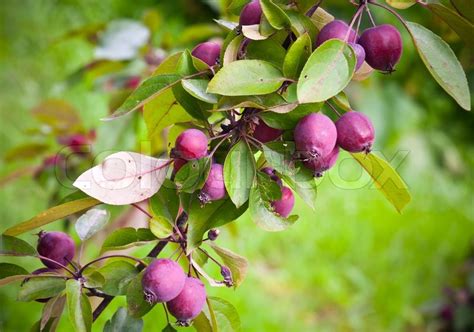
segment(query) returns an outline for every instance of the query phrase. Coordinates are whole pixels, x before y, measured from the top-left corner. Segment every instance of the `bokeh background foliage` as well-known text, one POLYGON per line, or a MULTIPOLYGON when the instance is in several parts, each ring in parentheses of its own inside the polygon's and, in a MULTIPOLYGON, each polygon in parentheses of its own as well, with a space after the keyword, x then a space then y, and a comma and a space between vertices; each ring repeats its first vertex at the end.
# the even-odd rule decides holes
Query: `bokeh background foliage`
MULTIPOLYGON (((443 287, 467 255, 474 237, 474 147, 473 116, 459 108, 431 78, 415 53, 407 34, 403 33, 405 50, 397 71, 388 77, 377 73, 362 83, 352 84, 348 89, 354 108, 367 113, 374 121, 378 136, 375 148, 396 166, 410 188, 413 199, 402 215, 398 214, 370 184, 352 159, 344 157, 320 184, 317 212, 310 211, 300 200, 296 203, 301 219, 295 226, 282 233, 267 233, 259 229, 245 216, 225 229, 219 242, 250 259, 249 277, 237 291, 207 288, 210 295, 221 296, 234 304, 240 313, 243 331, 392 331, 429 329, 432 323, 428 311, 441 295, 443 287)), ((144 22, 152 29, 152 45, 170 53, 205 40, 219 31, 211 19, 219 16, 219 2, 190 0, 159 1, 94 0, 5 0, 0 3, 0 127, 0 177, 26 165, 26 161, 7 162, 4 158, 12 148, 32 139, 29 129, 39 127, 30 110, 46 98, 62 98, 77 108, 86 129, 98 129, 97 144, 107 150, 131 146, 127 131, 120 140, 113 140, 114 126, 102 130, 100 118, 108 113, 110 94, 98 88, 93 80, 75 80, 78 70, 93 60, 94 46, 82 31, 85 26, 94 29, 116 19, 128 18, 144 22)), ((0 231, 36 214, 48 206, 49 187, 25 176, 0 188, 0 231)), ((0 287, 0 331, 27 331, 40 316, 41 304, 16 302, 16 287, 0 287)), ((474 77, 472 45, 467 45, 446 25, 423 8, 413 7, 402 12, 408 19, 425 25, 449 42, 460 58, 471 83, 474 77)), ((339 0, 328 3, 326 8, 335 16, 348 20, 354 10, 346 1, 339 0)), ((157 308, 145 317, 145 331, 159 330, 165 325, 161 309, 157 308)), ((98 331, 121 303, 116 299, 94 327, 98 331)), ((374 10, 378 22, 395 22, 383 12, 374 10)), ((40 264, 29 258, 18 258, 33 270, 40 264)), ((58 326, 60 331, 71 330, 65 317, 58 326)), ((69 226, 57 222, 47 228, 61 229, 69 226)), ((145 246, 137 250, 137 254, 144 255, 150 248, 145 246)), ((28 233, 23 239, 33 242, 34 236, 28 233)), ((97 253, 100 242, 90 251, 97 253)), ((141 65, 133 63, 127 70, 141 65)))

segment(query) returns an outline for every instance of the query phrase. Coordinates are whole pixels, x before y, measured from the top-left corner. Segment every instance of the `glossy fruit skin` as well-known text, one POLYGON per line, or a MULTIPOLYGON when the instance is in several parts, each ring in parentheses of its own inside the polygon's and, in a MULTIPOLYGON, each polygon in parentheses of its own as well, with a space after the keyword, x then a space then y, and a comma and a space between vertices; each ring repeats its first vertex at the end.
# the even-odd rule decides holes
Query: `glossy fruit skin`
POLYGON ((262 14, 262 9, 259 0, 253 0, 253 1, 244 6, 244 7, 241 12, 239 21, 240 25, 255 25, 260 23, 262 14))
POLYGON ((336 126, 329 117, 321 113, 311 113, 300 120, 294 130, 294 139, 298 158, 304 160, 312 160, 328 154, 333 150, 337 139, 337 133, 336 126))
MULTIPOLYGON (((318 35, 316 42, 316 47, 320 46, 321 44, 330 39, 334 39, 345 40, 346 35, 349 27, 344 21, 340 20, 334 20, 324 26, 318 35)), ((348 42, 355 42, 357 39, 357 34, 352 28, 348 37, 348 42)))
POLYGON ((187 326, 191 320, 199 315, 205 305, 207 296, 204 284, 198 279, 191 277, 187 277, 183 288, 179 295, 166 304, 169 311, 178 321, 179 325, 187 326))
POLYGON ((375 130, 371 121, 365 114, 354 111, 345 113, 336 123, 336 126, 338 134, 337 144, 343 149, 350 152, 370 152, 375 138, 375 130))
POLYGON ((273 128, 268 126, 263 120, 259 119, 259 122, 255 128, 255 129, 252 135, 254 138, 263 143, 265 143, 276 140, 278 138, 282 135, 283 131, 282 130, 273 128))
POLYGON ((333 167, 335 164, 339 155, 339 147, 336 145, 332 151, 327 155, 323 156, 320 158, 310 161, 304 162, 305 166, 313 171, 315 176, 318 177, 322 177, 323 173, 333 167))
POLYGON ((271 204, 273 207, 275 212, 281 216, 285 218, 289 216, 294 206, 294 197, 293 193, 290 188, 284 186, 280 189, 282 190, 282 195, 280 200, 273 201, 271 204))
POLYGON ((208 177, 199 195, 199 198, 202 203, 209 203, 207 202, 223 199, 226 195, 226 190, 224 182, 223 165, 217 163, 213 163, 211 167, 208 177))
POLYGON ((204 133, 199 130, 195 129, 188 129, 184 131, 177 137, 174 150, 180 158, 187 160, 198 159, 206 156, 208 147, 208 139, 204 133))
POLYGON ((186 275, 180 265, 174 261, 169 259, 155 259, 145 270, 142 280, 143 291, 146 301, 150 303, 158 303, 170 301, 180 294, 185 284, 186 275))
POLYGON ((269 167, 266 167, 261 169, 262 172, 270 176, 270 178, 274 181, 279 185, 282 186, 282 180, 278 176, 273 168, 269 167))
POLYGON ((386 24, 367 29, 363 32, 358 41, 359 44, 365 49, 366 57, 366 61, 372 68, 389 73, 393 71, 395 66, 401 58, 403 47, 401 36, 398 30, 392 25, 386 24))
MULTIPOLYGON (((62 232, 47 232, 41 231, 39 234, 39 238, 37 246, 38 253, 43 256, 57 262, 62 265, 67 266, 73 259, 75 255, 75 244, 71 237, 66 234, 62 232)), ((44 265, 52 269, 58 269, 62 266, 48 260, 41 259, 44 265)))
POLYGON ((356 43, 349 43, 352 47, 354 50, 356 57, 356 64, 355 71, 357 71, 362 65, 364 63, 366 54, 365 53, 365 49, 360 45, 356 43))
POLYGON ((221 45, 217 43, 213 42, 204 42, 199 44, 192 50, 191 54, 195 57, 201 60, 206 63, 210 67, 215 65, 219 62, 221 50, 221 45))

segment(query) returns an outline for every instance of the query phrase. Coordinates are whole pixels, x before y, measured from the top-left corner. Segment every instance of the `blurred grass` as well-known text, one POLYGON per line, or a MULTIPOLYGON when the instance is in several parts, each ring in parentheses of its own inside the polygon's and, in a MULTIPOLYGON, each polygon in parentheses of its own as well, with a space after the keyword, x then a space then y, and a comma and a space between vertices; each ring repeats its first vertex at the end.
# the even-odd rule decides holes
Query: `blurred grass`
MULTIPOLYGON (((257 228, 246 215, 226 230, 217 243, 247 257, 250 263, 248 278, 238 290, 207 288, 211 295, 217 295, 232 302, 239 310, 244 331, 398 331, 416 327, 422 329, 425 323, 419 308, 439 295, 449 272, 464 258, 474 236, 474 207, 472 165, 472 134, 467 134, 472 115, 458 110, 443 92, 433 83, 425 70, 411 70, 421 63, 414 56, 413 49, 407 47, 399 71, 390 77, 378 75, 363 83, 351 86, 349 93, 356 108, 365 112, 374 119, 378 138, 376 148, 390 160, 400 151, 409 152, 399 170, 411 189, 414 199, 402 215, 397 214, 377 190, 371 188, 355 163, 343 155, 337 167, 326 175, 320 186, 318 204, 315 212, 309 210, 301 201, 297 201, 297 211, 302 216, 295 226, 282 233, 267 233, 257 228)), ((80 87, 72 91, 64 91, 61 80, 90 59, 91 48, 78 39, 51 46, 50 42, 73 28, 121 17, 139 18, 144 10, 156 2, 146 1, 132 4, 128 1, 74 1, 30 0, 21 6, 14 0, 5 0, 0 5, 1 28, 0 41, 0 81, 5 83, 0 91, 0 154, 28 138, 24 130, 34 125, 28 110, 47 96, 63 96, 73 102, 92 127, 99 123, 95 115, 105 112, 104 96, 80 87)), ((0 191, 0 231, 45 209, 46 190, 30 179, 24 178, 0 191)), ((26 331, 40 316, 41 304, 15 302, 16 287, 0 287, 0 331, 26 331)), ((145 319, 145 331, 158 330, 164 326, 162 309, 158 306, 145 319)), ((115 300, 93 328, 98 332, 117 306, 123 305, 123 300, 115 300)), ((21 258, 27 268, 33 269, 41 265, 31 259, 21 258)), ((1 160, 1 175, 20 165, 5 165, 1 160)), ((71 330, 65 315, 60 324, 60 331, 71 330)), ((178 8, 175 15, 183 8, 183 1, 165 5, 178 8)), ((171 24, 176 31, 184 18, 169 18, 180 23, 171 24)), ((144 246, 136 253, 142 255, 150 249, 144 246)), ((34 237, 28 234, 23 237, 33 243, 34 237)), ((60 229, 62 225, 55 223, 50 228, 60 229)))

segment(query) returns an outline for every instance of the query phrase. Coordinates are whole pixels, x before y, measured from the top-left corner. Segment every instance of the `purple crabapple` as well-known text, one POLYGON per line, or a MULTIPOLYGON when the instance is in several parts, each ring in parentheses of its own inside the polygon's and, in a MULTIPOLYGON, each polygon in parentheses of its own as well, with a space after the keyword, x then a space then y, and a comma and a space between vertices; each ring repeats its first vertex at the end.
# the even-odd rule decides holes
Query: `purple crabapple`
POLYGON ((261 5, 259 0, 252 0, 251 2, 244 6, 241 12, 239 21, 240 25, 255 25, 260 23, 262 14, 262 10, 261 5))
POLYGON ((195 129, 187 129, 180 134, 176 139, 174 151, 179 158, 187 160, 198 159, 206 156, 209 142, 207 137, 204 133, 199 130, 195 129))
POLYGON ((364 152, 368 153, 371 151, 375 136, 375 131, 372 123, 366 115, 362 113, 354 111, 351 111, 344 114, 337 120, 336 125, 338 136, 337 143, 340 147, 349 152, 364 152))
POLYGON ((218 63, 220 58, 221 49, 221 45, 215 42, 209 42, 204 42, 197 45, 191 52, 193 56, 201 60, 211 67, 218 63))
POLYGON ((267 125, 263 120, 259 119, 259 121, 254 130, 252 136, 256 139, 262 143, 266 143, 272 141, 273 141, 282 135, 283 131, 282 130, 273 128, 267 125))
POLYGON ((360 45, 356 43, 349 43, 349 44, 353 49, 355 53, 356 58, 356 62, 355 71, 356 71, 361 67, 365 60, 365 52, 364 48, 360 45))
POLYGON ((339 147, 336 145, 332 151, 327 155, 323 156, 320 158, 311 161, 307 161, 303 164, 309 169, 311 169, 316 177, 322 177, 323 173, 333 167, 337 160, 339 153, 339 147))
POLYGON ((142 283, 145 300, 150 303, 160 303, 170 301, 180 294, 185 284, 186 276, 180 265, 174 261, 169 259, 157 259, 150 263, 143 274, 142 283))
MULTIPOLYGON (((340 20, 334 20, 324 26, 319 33, 316 42, 316 46, 319 46, 328 40, 333 39, 345 40, 349 27, 344 21, 340 20)), ((351 28, 347 41, 350 42, 355 42, 357 39, 357 35, 355 31, 351 28)))
POLYGON ((295 199, 293 193, 290 188, 284 186, 281 188, 282 194, 281 199, 272 202, 271 204, 274 209, 274 212, 285 218, 288 217, 292 210, 294 206, 295 199))
POLYGON ((224 182, 223 168, 222 164, 214 163, 211 167, 208 177, 204 185, 199 194, 199 199, 203 204, 207 203, 211 201, 220 200, 226 196, 226 190, 224 182))
POLYGON ((191 320, 198 316, 202 310, 206 302, 207 297, 205 287, 203 283, 200 280, 193 277, 186 277, 184 286, 178 296, 166 303, 168 310, 177 320, 178 325, 185 326, 189 326, 191 320))
MULTIPOLYGON (((42 231, 38 234, 39 238, 37 246, 37 250, 40 255, 50 259, 64 266, 66 266, 71 262, 75 255, 75 244, 71 237, 66 234, 62 232, 48 232, 42 231)), ((58 269, 62 267, 49 260, 41 259, 44 265, 52 269, 58 269)))
POLYGON ((366 57, 365 59, 368 64, 375 69, 389 73, 394 71, 394 67, 399 61, 402 54, 403 46, 400 33, 394 26, 387 24, 374 27, 365 30, 359 38, 358 43, 365 49, 366 57))
POLYGON ((279 186, 282 186, 282 181, 278 176, 273 168, 269 167, 265 167, 261 169, 262 172, 270 176, 271 180, 275 181, 279 186))
POLYGON ((296 155, 299 159, 306 160, 313 160, 330 153, 336 144, 337 134, 336 126, 330 118, 321 113, 312 113, 300 119, 294 130, 294 138, 296 149, 296 155))

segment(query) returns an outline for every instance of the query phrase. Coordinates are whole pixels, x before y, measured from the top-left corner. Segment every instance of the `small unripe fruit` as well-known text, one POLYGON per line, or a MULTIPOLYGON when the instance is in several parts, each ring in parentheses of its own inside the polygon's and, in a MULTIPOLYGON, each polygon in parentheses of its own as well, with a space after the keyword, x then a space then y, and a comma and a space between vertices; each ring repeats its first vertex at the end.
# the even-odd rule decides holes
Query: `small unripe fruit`
POLYGON ((198 159, 206 156, 208 147, 208 139, 204 133, 199 130, 195 129, 187 129, 178 136, 176 140, 174 151, 177 155, 179 157, 186 160, 198 159))
POLYGON ((304 160, 313 160, 325 155, 328 155, 334 148, 337 138, 337 131, 335 126, 331 119, 322 113, 311 113, 300 120, 294 130, 294 141, 295 141, 297 156, 304 160))
POLYGON ((282 130, 273 128, 268 126, 263 120, 259 119, 259 123, 256 126, 252 135, 254 138, 263 143, 266 143, 274 140, 281 136, 283 132, 282 130))
POLYGON ((81 134, 74 134, 72 135, 64 136, 58 138, 58 142, 63 145, 68 147, 75 153, 79 154, 84 153, 88 151, 88 146, 90 142, 89 138, 85 135, 81 134))
POLYGON ((284 186, 280 189, 282 190, 282 194, 281 199, 272 202, 271 206, 272 205, 276 213, 285 218, 288 217, 292 210, 294 206, 294 196, 290 188, 284 186))
POLYGON ((398 30, 392 25, 385 24, 371 28, 364 31, 358 41, 359 44, 365 49, 366 57, 365 59, 368 64, 375 69, 385 72, 392 72, 395 66, 398 62, 401 56, 403 47, 401 36, 398 30))
POLYGON ((226 196, 226 190, 224 182, 223 168, 222 164, 214 163, 211 167, 208 177, 199 195, 199 199, 203 204, 207 203, 211 201, 220 200, 226 196))
POLYGON ((221 232, 217 229, 212 229, 208 231, 208 239, 211 241, 215 241, 218 237, 220 233, 221 232))
POLYGON ((331 153, 327 155, 317 159, 310 161, 304 162, 305 166, 313 171, 315 176, 317 177, 321 177, 325 171, 326 171, 333 167, 337 160, 339 153, 339 147, 336 145, 331 153))
POLYGON ((195 57, 203 61, 209 66, 213 66, 218 63, 220 58, 221 48, 220 44, 213 42, 204 42, 199 44, 192 50, 191 54, 195 57))
MULTIPOLYGON (((333 20, 322 28, 317 37, 316 46, 320 46, 323 43, 328 40, 333 39, 345 40, 349 27, 344 21, 340 20, 333 20)), ((355 42, 357 38, 356 32, 352 28, 346 41, 351 42, 355 42)))
POLYGON ((188 326, 191 320, 198 316, 202 310, 206 302, 206 292, 204 284, 198 279, 191 277, 187 277, 183 288, 179 295, 166 304, 169 311, 178 321, 178 324, 184 326, 188 326))
POLYGON ((226 266, 222 265, 221 268, 221 274, 224 279, 224 284, 228 287, 232 287, 233 285, 234 284, 231 270, 226 266))
MULTIPOLYGON (((74 257, 75 253, 75 244, 71 237, 64 233, 60 232, 47 232, 41 231, 39 234, 39 240, 37 246, 37 250, 40 255, 50 259, 64 266, 66 266, 71 262, 74 257)), ((41 259, 44 265, 48 267, 54 269, 58 269, 62 267, 49 260, 41 259)))
POLYGON ((260 23, 262 14, 262 9, 259 0, 254 0, 249 3, 245 5, 241 12, 239 21, 240 25, 255 25, 260 23))
POLYGON ((364 48, 360 45, 355 43, 349 43, 352 47, 355 53, 356 59, 356 64, 355 71, 356 71, 361 67, 365 60, 365 52, 364 48))
POLYGON ((270 176, 270 178, 274 181, 279 185, 282 186, 282 181, 278 176, 273 168, 269 167, 266 167, 261 169, 262 172, 270 176))
POLYGON ((179 264, 172 260, 168 259, 156 259, 146 268, 142 279, 142 283, 145 300, 150 303, 157 303, 170 301, 180 294, 184 286, 186 276, 179 264))
POLYGON ((345 113, 336 123, 336 126, 338 134, 337 143, 343 149, 350 152, 361 152, 363 151, 367 153, 371 151, 375 136, 375 131, 371 121, 365 114, 354 111, 345 113))

